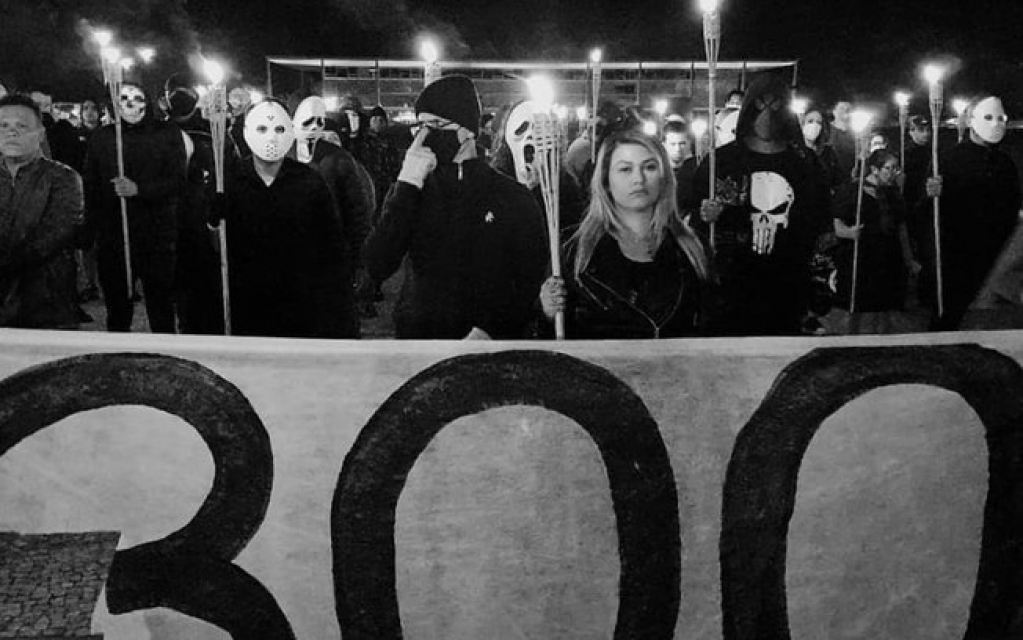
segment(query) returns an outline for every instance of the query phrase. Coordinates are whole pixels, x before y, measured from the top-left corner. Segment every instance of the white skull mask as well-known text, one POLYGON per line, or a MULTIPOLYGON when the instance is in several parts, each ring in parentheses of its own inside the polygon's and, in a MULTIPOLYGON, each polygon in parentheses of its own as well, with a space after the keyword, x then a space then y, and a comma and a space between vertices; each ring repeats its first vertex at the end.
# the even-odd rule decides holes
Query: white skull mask
POLYGON ((772 172, 754 172, 751 178, 751 203, 757 211, 751 214, 751 220, 753 233, 752 244, 753 249, 757 254, 765 255, 773 252, 778 225, 787 228, 789 224, 789 213, 795 199, 794 191, 786 179, 780 175, 772 172), (774 213, 783 207, 783 212, 774 213))
POLYGON ((295 140, 295 134, 291 119, 284 107, 276 101, 267 100, 258 104, 251 108, 246 117, 244 131, 244 138, 255 156, 266 162, 275 162, 285 157, 295 140))
POLYGON ((531 189, 537 185, 539 178, 536 165, 536 151, 533 133, 533 117, 536 110, 535 105, 532 101, 524 101, 515 107, 509 114, 504 126, 504 134, 506 143, 510 150, 514 163, 516 178, 519 183, 531 189))
POLYGON ((323 138, 325 133, 326 107, 324 100, 318 96, 309 96, 298 105, 293 120, 295 135, 298 141, 298 159, 303 162, 309 162, 311 155, 311 149, 314 143, 323 138))
POLYGON ((737 123, 739 110, 728 110, 727 112, 723 111, 718 114, 715 125, 715 147, 721 147, 735 140, 737 123))
POLYGON ((1007 118, 1001 100, 996 97, 988 97, 976 104, 971 113, 969 124, 971 130, 987 144, 997 144, 1005 137, 1007 123, 1007 118))
POLYGON ((125 85, 120 89, 118 104, 119 109, 122 119, 131 124, 135 124, 142 120, 145 115, 147 102, 146 96, 142 90, 132 85, 125 85))

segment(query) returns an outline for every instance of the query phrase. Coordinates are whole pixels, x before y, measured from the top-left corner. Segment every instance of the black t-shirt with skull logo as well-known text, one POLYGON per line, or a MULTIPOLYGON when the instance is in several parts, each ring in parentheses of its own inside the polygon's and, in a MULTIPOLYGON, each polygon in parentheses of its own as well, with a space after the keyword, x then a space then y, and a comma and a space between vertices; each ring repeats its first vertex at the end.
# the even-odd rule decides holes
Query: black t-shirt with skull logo
MULTIPOLYGON (((715 262, 721 281, 724 304, 721 332, 730 335, 786 335, 798 333, 801 319, 806 311, 810 277, 809 265, 815 236, 820 232, 820 220, 830 218, 826 184, 809 152, 792 148, 773 154, 756 153, 734 142, 719 148, 716 154, 716 196, 725 206, 714 228, 715 262)), ((694 201, 690 205, 695 212, 709 191, 709 167, 705 160, 698 168, 694 181, 694 201)), ((692 227, 709 237, 709 227, 695 214, 691 219, 692 227)))

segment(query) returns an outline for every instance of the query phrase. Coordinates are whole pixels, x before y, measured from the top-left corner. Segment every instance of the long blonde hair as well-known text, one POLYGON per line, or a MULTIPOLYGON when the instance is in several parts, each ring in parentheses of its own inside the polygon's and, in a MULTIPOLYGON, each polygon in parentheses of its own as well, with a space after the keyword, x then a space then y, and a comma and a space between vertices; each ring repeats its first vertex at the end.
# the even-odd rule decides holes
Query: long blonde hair
POLYGON ((701 280, 709 280, 710 272, 707 255, 700 241, 680 216, 677 200, 676 179, 664 147, 658 140, 635 130, 626 130, 614 134, 605 139, 599 151, 590 187, 590 202, 586 215, 569 241, 576 246, 573 274, 577 280, 589 264, 598 243, 610 231, 621 231, 625 229, 611 194, 608 176, 613 153, 619 146, 633 144, 643 147, 652 153, 657 161, 661 175, 660 196, 654 207, 650 230, 657 237, 663 237, 665 230, 671 230, 681 248, 690 261, 701 280))

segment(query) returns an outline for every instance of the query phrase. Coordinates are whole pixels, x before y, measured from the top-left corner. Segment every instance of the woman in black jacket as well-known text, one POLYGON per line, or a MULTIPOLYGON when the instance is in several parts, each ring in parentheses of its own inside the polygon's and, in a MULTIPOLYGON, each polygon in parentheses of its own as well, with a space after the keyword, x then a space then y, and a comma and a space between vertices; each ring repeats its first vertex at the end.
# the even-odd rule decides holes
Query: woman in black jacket
POLYGON ((571 338, 607 339, 634 338, 661 338, 700 335, 705 333, 711 275, 706 253, 700 241, 679 216, 675 180, 664 146, 656 139, 632 130, 611 135, 601 147, 591 185, 590 205, 586 215, 565 246, 564 278, 551 276, 543 285, 540 298, 544 313, 549 319, 564 311, 566 318, 566 335, 571 338))

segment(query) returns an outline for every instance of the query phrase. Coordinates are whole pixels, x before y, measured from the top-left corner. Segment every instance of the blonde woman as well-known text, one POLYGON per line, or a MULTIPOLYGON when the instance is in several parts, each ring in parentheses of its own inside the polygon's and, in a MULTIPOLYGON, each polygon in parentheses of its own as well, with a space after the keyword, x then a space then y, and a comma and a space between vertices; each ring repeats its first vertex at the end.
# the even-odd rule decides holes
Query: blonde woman
POLYGON ((709 289, 712 278, 706 252, 697 237, 681 219, 676 200, 676 182, 665 149, 659 141, 638 131, 625 131, 611 135, 601 147, 591 185, 590 205, 583 219, 566 244, 562 278, 550 277, 542 286, 540 297, 544 315, 551 320, 558 311, 566 315, 566 333, 570 338, 589 339, 659 338, 702 335, 706 332, 709 289))

